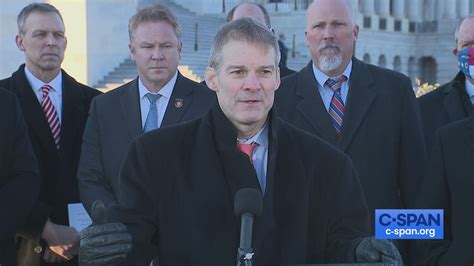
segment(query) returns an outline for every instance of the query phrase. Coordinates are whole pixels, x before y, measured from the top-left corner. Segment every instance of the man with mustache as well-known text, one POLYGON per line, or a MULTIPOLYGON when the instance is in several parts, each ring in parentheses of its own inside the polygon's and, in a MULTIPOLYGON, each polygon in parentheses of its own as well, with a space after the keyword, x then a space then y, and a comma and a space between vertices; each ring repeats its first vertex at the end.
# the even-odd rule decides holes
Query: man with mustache
POLYGON ((375 229, 373 225, 376 209, 408 208, 412 205, 422 175, 425 153, 420 114, 414 95, 409 78, 397 72, 363 63, 352 55, 359 32, 350 2, 346 0, 315 0, 307 10, 306 38, 312 60, 305 68, 284 80, 276 94, 276 106, 281 117, 285 120, 306 131, 321 137, 348 155, 353 161, 361 182, 371 217, 371 232, 375 229))
POLYGON ((17 47, 24 53, 25 61, 11 77, 0 81, 0 85, 17 95, 28 129, 29 136, 38 162, 40 175, 42 182, 38 201, 30 213, 26 223, 17 233, 18 265, 36 266, 57 263, 54 265, 77 265, 77 255, 79 243, 79 233, 68 223, 68 204, 80 202, 76 177, 81 147, 82 135, 87 118, 90 101, 100 92, 78 82, 61 68, 67 43, 64 24, 60 13, 54 6, 44 3, 33 3, 23 8, 17 19, 19 31, 16 40, 17 47))
POLYGON ((263 214, 254 220, 252 243, 254 265, 289 265, 331 262, 400 262, 401 258, 393 243, 365 237, 368 224, 368 214, 356 174, 348 157, 321 139, 300 130, 279 119, 273 108, 274 93, 280 82, 278 66, 279 54, 277 39, 266 27, 249 18, 242 18, 223 25, 216 35, 211 49, 209 65, 206 71, 206 84, 216 93, 218 101, 207 114, 198 119, 183 124, 154 131, 137 138, 131 145, 120 174, 121 183, 118 204, 107 211, 94 204, 92 217, 98 222, 103 222, 104 218, 122 223, 95 224, 81 232, 81 265, 116 265, 125 259, 124 265, 148 265, 150 258, 150 247, 157 242, 159 250, 159 265, 235 265, 239 242, 240 218, 234 215, 234 194, 242 188, 252 188, 263 196, 263 214))
MULTIPOLYGON (((163 5, 156 5, 140 10, 129 19, 130 55, 137 65, 138 77, 132 81, 95 99, 91 105, 90 115, 86 126, 78 176, 81 199, 86 209, 90 214, 91 204, 96 200, 100 200, 107 206, 116 202, 119 189, 118 177, 120 168, 132 140, 145 132, 194 119, 207 112, 216 98, 209 89, 183 76, 177 69, 181 55, 182 44, 181 39, 181 27, 177 17, 170 9, 163 5)), ((135 200, 131 196, 130 201, 135 200)))

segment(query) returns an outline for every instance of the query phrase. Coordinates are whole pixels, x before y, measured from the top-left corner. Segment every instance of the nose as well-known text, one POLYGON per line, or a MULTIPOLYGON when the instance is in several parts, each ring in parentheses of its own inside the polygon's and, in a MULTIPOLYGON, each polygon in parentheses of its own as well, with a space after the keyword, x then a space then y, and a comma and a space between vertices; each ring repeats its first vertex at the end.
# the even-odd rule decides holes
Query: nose
POLYGON ((162 52, 160 48, 158 47, 157 47, 153 49, 152 56, 152 60, 162 60, 164 57, 162 52))
POLYGON ((323 32, 323 36, 324 40, 330 40, 334 39, 334 32, 332 28, 332 27, 329 26, 325 28, 323 32))
POLYGON ((48 34, 46 38, 46 43, 48 46, 52 46, 56 44, 56 41, 54 36, 52 35, 54 34, 48 34))
POLYGON ((245 79, 243 84, 245 89, 248 90, 256 90, 260 89, 260 82, 256 74, 254 73, 250 73, 245 79))

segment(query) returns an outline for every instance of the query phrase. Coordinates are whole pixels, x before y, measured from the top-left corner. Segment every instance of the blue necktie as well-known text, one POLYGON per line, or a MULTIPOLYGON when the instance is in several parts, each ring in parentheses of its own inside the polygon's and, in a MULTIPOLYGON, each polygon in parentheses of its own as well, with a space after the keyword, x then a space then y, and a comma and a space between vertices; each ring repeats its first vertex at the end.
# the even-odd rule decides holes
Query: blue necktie
POLYGON ((160 94, 154 94, 148 93, 144 96, 146 96, 150 103, 149 111, 147 115, 146 121, 144 126, 144 130, 145 134, 147 132, 158 128, 158 116, 156 102, 161 96, 160 94))

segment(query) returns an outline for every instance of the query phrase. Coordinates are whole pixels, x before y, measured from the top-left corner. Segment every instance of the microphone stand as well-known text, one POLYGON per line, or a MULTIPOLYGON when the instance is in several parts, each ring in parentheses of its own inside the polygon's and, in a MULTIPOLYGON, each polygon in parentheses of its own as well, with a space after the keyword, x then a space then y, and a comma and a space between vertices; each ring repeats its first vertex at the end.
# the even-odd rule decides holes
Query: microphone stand
POLYGON ((252 266, 252 258, 254 254, 251 246, 253 215, 247 212, 242 214, 241 221, 241 226, 240 247, 238 248, 237 261, 237 266, 252 266), (244 233, 243 232, 249 233, 248 235, 244 233))

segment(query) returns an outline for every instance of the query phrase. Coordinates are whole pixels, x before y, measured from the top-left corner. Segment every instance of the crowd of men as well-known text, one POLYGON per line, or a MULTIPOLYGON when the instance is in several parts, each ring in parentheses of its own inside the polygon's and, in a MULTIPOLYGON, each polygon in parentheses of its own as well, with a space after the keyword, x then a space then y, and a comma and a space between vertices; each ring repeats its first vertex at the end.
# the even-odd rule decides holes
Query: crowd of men
POLYGON ((240 233, 240 218, 234 214, 234 195, 242 188, 253 188, 263 195, 263 212, 255 219, 252 240, 254 265, 292 265, 296 264, 380 262, 411 265, 472 265, 474 261, 474 212, 471 206, 474 201, 474 60, 474 14, 462 19, 455 30, 453 55, 458 58, 460 71, 452 81, 419 98, 415 98, 410 79, 400 73, 365 63, 354 57, 354 47, 360 32, 349 0, 316 0, 307 8, 305 36, 312 61, 298 72, 288 69, 282 60, 277 37, 264 6, 254 3, 241 3, 234 7, 214 38, 203 83, 199 84, 183 76, 177 69, 182 53, 181 28, 178 17, 167 7, 159 4, 138 10, 129 20, 129 52, 137 67, 138 78, 106 94, 78 82, 61 68, 67 43, 63 18, 54 6, 44 3, 29 4, 18 14, 16 43, 26 60, 12 76, 0 81, 0 206, 0 265, 235 265, 240 233), (390 241, 373 238, 375 209, 444 209, 444 240, 390 241), (68 205, 81 202, 94 223, 80 232, 69 224, 68 205))

